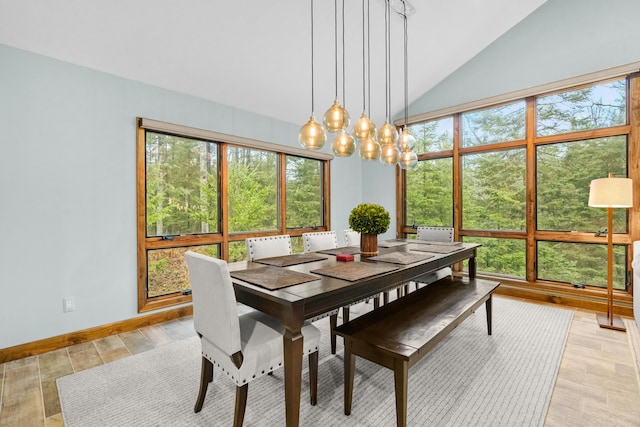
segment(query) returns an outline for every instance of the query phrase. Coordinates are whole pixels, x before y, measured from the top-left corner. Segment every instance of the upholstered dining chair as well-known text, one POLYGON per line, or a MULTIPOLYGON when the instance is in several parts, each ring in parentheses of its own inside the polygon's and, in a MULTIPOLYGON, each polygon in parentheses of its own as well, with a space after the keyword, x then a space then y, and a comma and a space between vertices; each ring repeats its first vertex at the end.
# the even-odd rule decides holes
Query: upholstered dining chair
MULTIPOLYGON (((421 240, 435 242, 454 242, 454 229, 449 227, 417 226, 417 240, 421 240)), ((452 267, 445 267, 434 272, 428 273, 414 280, 416 289, 419 287, 419 284, 428 284, 438 280, 444 277, 452 275, 452 267)))
MULTIPOLYGON (((336 231, 327 231, 325 232, 310 232, 302 234, 304 252, 306 253, 326 249, 338 248, 336 231)), ((337 338, 334 329, 337 325, 338 310, 333 310, 333 311, 312 318, 311 321, 314 322, 323 318, 329 316, 330 326, 330 338, 331 354, 336 354, 337 342, 337 338)), ((349 317, 349 311, 348 307, 343 307, 343 320, 346 316, 347 322, 349 317)))
MULTIPOLYGON (((239 315, 234 290, 226 261, 189 251, 185 255, 192 289, 194 327, 201 340, 202 352, 202 360, 199 392, 194 409, 196 413, 201 412, 209 383, 213 381, 214 366, 222 370, 236 385, 236 394, 233 427, 240 427, 243 423, 249 382, 269 373, 283 365, 283 341, 284 327, 279 320, 256 310, 239 315)), ((311 404, 315 405, 317 401, 318 348, 321 332, 312 324, 305 324, 302 330, 304 354, 309 354, 310 398, 311 404)))
MULTIPOLYGON (((335 231, 327 231, 323 232, 310 232, 302 234, 304 250, 305 254, 306 252, 319 251, 325 249, 332 249, 338 247, 337 234, 335 231)), ((335 314, 331 313, 330 321, 331 325, 331 350, 332 354, 336 354, 336 334, 332 331, 337 324, 337 310, 335 314)), ((350 320, 350 307, 369 300, 366 299, 353 302, 346 306, 342 307, 343 324, 350 320)), ((374 300, 375 308, 379 307, 379 297, 375 295, 374 300)), ((352 230, 345 230, 356 234, 358 241, 354 244, 359 246, 359 233, 352 230)))
POLYGON ((343 241, 345 246, 360 246, 360 233, 350 229, 346 229, 344 230, 343 231, 343 241))
POLYGON ((245 241, 246 245, 247 259, 252 262, 256 259, 288 255, 292 255, 292 249, 291 240, 289 235, 279 235, 275 236, 271 236, 248 238, 245 241))
POLYGON ((303 233, 302 236, 304 251, 305 253, 310 252, 327 249, 338 248, 337 235, 335 231, 326 231, 324 232, 311 232, 303 233))

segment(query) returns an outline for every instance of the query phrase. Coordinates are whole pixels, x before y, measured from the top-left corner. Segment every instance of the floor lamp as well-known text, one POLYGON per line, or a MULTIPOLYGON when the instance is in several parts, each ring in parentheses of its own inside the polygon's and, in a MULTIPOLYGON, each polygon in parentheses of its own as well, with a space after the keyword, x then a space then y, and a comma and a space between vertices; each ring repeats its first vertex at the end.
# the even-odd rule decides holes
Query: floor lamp
POLYGON ((607 314, 599 313, 597 317, 600 327, 622 331, 627 331, 621 318, 613 315, 613 245, 612 241, 613 231, 613 208, 630 208, 633 204, 632 180, 628 178, 614 178, 611 172, 607 178, 591 180, 588 207, 606 207, 608 210, 608 225, 607 229, 608 247, 607 295, 607 314))

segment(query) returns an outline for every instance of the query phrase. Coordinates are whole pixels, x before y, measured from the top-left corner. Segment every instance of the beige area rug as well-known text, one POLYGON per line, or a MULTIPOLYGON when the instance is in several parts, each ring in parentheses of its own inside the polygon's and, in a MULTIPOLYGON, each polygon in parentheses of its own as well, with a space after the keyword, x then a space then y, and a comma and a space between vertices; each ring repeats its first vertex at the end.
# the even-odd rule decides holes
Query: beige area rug
MULTIPOLYGON (((570 310, 527 303, 498 297, 494 299, 493 336, 487 336, 485 310, 481 308, 466 320, 410 371, 408 414, 408 426, 543 426, 573 314, 570 310)), ((235 386, 217 370, 202 411, 197 415, 192 410, 197 395, 200 367, 199 340, 193 337, 134 356, 58 379, 58 386, 65 426, 228 426, 232 424, 235 386)), ((300 426, 395 426, 395 403, 392 371, 357 357, 353 407, 351 416, 343 415, 343 369, 342 344, 339 337, 338 355, 332 356, 329 351, 328 318, 315 323, 322 331, 317 406, 310 406, 306 357, 304 363, 300 426)), ((266 376, 250 383, 244 426, 284 426, 284 401, 283 370, 278 370, 271 376, 266 376)), ((363 304, 352 307, 352 313, 370 310, 371 304, 363 304)))

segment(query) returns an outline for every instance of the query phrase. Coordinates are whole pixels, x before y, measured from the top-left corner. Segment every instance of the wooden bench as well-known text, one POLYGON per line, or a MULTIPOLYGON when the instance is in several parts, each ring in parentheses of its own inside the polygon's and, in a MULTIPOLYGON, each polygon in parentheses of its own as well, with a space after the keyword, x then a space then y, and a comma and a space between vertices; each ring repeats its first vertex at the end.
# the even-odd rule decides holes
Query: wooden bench
POLYGON ((492 293, 499 286, 498 282, 476 279, 472 280, 446 277, 417 290, 389 304, 361 316, 350 322, 336 328, 335 332, 345 339, 344 370, 344 413, 349 416, 351 412, 355 365, 355 354, 394 371, 397 426, 406 426, 408 393, 408 369, 414 365, 484 302, 486 307, 488 334, 492 334, 492 293))

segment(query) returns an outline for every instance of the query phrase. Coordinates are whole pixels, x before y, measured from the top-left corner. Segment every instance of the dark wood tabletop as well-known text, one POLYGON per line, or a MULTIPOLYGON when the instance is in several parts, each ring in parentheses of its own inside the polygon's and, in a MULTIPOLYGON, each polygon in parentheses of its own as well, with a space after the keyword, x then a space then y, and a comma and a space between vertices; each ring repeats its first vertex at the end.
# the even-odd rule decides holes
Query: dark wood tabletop
MULTIPOLYGON (((455 247, 454 251, 446 253, 431 253, 432 257, 410 264, 401 264, 370 260, 359 255, 354 255, 354 260, 345 263, 373 263, 393 267, 392 270, 353 280, 345 280, 316 273, 312 271, 330 268, 338 268, 346 262, 336 260, 336 256, 323 254, 326 259, 278 268, 284 268, 318 277, 318 279, 273 290, 232 277, 238 301, 280 319, 285 326, 284 343, 286 426, 299 426, 299 417, 303 340, 301 329, 305 320, 347 305, 352 302, 375 296, 384 291, 393 289, 427 273, 468 260, 468 273, 470 278, 475 278, 476 270, 475 256, 479 244, 463 243, 455 247)), ((407 244, 387 248, 379 247, 379 255, 396 252, 407 252, 419 254, 428 253, 423 246, 416 250, 418 244, 407 240, 407 244)), ((230 272, 266 267, 262 263, 243 261, 229 264, 230 272)), ((365 266, 361 266, 364 274, 367 274, 365 266)))

